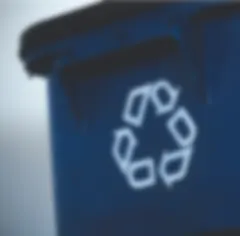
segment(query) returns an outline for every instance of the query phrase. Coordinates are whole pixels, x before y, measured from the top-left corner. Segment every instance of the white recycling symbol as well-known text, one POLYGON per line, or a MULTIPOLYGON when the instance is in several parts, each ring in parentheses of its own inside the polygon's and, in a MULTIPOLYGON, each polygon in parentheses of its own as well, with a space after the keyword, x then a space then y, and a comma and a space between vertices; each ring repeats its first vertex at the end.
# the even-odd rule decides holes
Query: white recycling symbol
POLYGON ((111 155, 117 166, 125 178, 128 185, 135 190, 142 190, 156 185, 159 179, 163 181, 164 185, 168 188, 173 188, 174 185, 184 180, 188 175, 192 158, 194 151, 194 144, 198 135, 198 129, 197 125, 186 107, 182 106, 177 106, 178 101, 181 93, 181 89, 172 85, 167 79, 160 79, 152 83, 147 83, 133 88, 128 95, 123 110, 121 118, 124 124, 123 126, 113 131, 113 141, 111 149, 111 155), (143 127, 147 113, 147 109, 150 104, 154 106, 156 118, 160 118, 164 115, 171 114, 165 125, 167 130, 175 142, 177 147, 176 150, 163 150, 159 155, 158 163, 156 163, 155 159, 150 155, 140 158, 135 156, 136 149, 140 144, 138 139, 134 133, 134 129, 143 127), (169 165, 175 162, 180 162, 176 171, 172 172, 168 170, 169 165), (187 129, 187 134, 182 134, 178 127, 179 122, 183 123, 187 129), (142 178, 137 177, 137 173, 142 170, 145 170, 146 175, 142 178), (165 102, 161 100, 160 93, 166 93, 168 98, 165 102), (133 112, 133 108, 137 100, 139 104, 137 110, 133 112))

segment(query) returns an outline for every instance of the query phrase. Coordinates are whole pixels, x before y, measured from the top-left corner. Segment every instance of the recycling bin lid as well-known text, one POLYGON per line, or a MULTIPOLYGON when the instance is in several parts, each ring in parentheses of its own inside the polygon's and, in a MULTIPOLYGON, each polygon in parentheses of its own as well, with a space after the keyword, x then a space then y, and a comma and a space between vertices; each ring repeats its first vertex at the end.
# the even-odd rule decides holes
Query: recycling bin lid
POLYGON ((48 47, 53 47, 56 42, 62 42, 69 38, 86 33, 116 22, 120 22, 121 20, 131 18, 139 14, 153 10, 157 7, 162 7, 163 11, 166 6, 173 4, 171 1, 167 2, 162 1, 152 2, 116 2, 106 1, 89 6, 85 8, 76 10, 35 24, 31 26, 22 33, 20 41, 20 48, 19 55, 22 61, 24 61, 26 65, 26 70, 31 73, 45 75, 51 71, 53 63, 59 58, 66 55, 62 55, 63 52, 58 50, 44 50, 48 47), (33 55, 40 50, 44 49, 41 55, 32 59, 32 55, 33 55))
MULTIPOLYGON (((37 23, 31 26, 22 33, 20 41, 20 56, 23 60, 29 52, 40 47, 48 45, 55 42, 56 40, 60 40, 74 35, 83 33, 103 26, 110 23, 131 17, 143 12, 154 9, 157 6, 165 6, 173 3, 172 1, 140 2, 134 2, 106 1, 83 8, 52 18, 37 23)), ((240 5, 232 2, 223 0, 206 9, 202 13, 198 14, 202 17, 196 17, 197 19, 202 18, 206 18, 206 16, 214 17, 217 14, 228 14, 229 10, 239 10, 240 5), (224 6, 215 10, 215 5, 224 6), (214 12, 211 10, 214 9, 214 12)))
MULTIPOLYGON (((108 24, 125 19, 129 17, 133 17, 138 14, 155 8, 156 4, 160 3, 126 3, 114 3, 102 2, 97 4, 76 10, 72 12, 64 14, 54 18, 48 19, 42 22, 37 23, 25 30, 21 36, 20 43, 20 50, 19 55, 22 60, 26 61, 29 54, 40 48, 46 47, 48 45, 54 44, 56 41, 63 40, 69 37, 73 36, 77 34, 82 34, 87 32, 101 27, 108 24)), ((28 68, 31 72, 35 72, 40 73, 46 70, 49 65, 49 61, 52 61, 58 55, 45 55, 44 59, 40 64, 42 65, 37 68, 28 68)))

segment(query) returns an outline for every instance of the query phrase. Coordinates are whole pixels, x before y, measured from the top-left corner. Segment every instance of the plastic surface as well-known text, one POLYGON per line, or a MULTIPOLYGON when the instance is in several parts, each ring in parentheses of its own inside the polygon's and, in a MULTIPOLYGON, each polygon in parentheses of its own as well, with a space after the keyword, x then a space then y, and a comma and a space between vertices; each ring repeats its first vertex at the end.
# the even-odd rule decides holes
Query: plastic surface
MULTIPOLYGON (((54 165, 56 206, 60 236, 93 236, 97 235, 112 236, 150 236, 233 235, 238 235, 240 226, 239 183, 240 178, 238 140, 240 129, 239 89, 240 33, 240 17, 239 4, 219 8, 213 4, 192 4, 172 4, 165 13, 159 8, 149 13, 113 24, 68 40, 63 44, 56 42, 56 51, 61 52, 51 65, 49 81, 50 106, 52 129, 53 161, 54 165), (128 32, 128 37, 116 41, 113 36, 118 28, 123 32, 128 32)), ((44 52, 42 48, 35 54, 30 52, 27 62, 31 64, 42 55, 51 51, 49 45, 44 52)))

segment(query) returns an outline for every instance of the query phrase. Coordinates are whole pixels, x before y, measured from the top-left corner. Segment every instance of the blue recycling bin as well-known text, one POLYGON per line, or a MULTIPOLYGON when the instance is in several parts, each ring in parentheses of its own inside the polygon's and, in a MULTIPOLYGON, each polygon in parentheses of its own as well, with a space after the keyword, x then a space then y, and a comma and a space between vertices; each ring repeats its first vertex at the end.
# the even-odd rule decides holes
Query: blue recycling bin
POLYGON ((238 146, 240 111, 238 107, 240 78, 239 64, 240 20, 240 4, 214 1, 202 3, 103 3, 36 25, 25 32, 22 37, 20 55, 29 73, 42 75, 48 78, 50 103, 53 159, 57 223, 59 236, 111 236, 151 236, 240 235, 240 187, 240 166, 238 146))

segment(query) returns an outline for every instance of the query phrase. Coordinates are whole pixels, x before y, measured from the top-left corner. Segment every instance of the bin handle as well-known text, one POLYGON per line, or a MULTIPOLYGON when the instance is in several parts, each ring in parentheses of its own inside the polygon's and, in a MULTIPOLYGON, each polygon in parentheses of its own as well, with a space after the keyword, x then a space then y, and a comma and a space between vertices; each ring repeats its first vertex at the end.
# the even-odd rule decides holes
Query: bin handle
POLYGON ((74 84, 80 80, 83 84, 87 80, 89 84, 91 80, 97 77, 112 73, 117 70, 121 70, 121 68, 126 68, 131 67, 138 64, 139 62, 149 60, 147 59, 153 60, 157 58, 163 58, 172 53, 176 52, 178 49, 178 41, 173 37, 169 36, 167 37, 163 37, 138 44, 134 46, 128 47, 100 56, 90 59, 86 61, 76 62, 73 63, 70 61, 67 62, 68 65, 61 65, 60 68, 64 68, 57 72, 60 74, 61 82, 66 93, 70 100, 71 106, 75 116, 78 120, 83 118, 83 115, 81 111, 79 111, 84 104, 80 103, 77 98, 78 96, 78 91, 76 91, 74 84))
POLYGON ((59 72, 63 87, 64 87, 68 97, 70 98, 71 105, 73 110, 75 114, 78 119, 83 118, 83 114, 79 111, 84 104, 79 104, 81 101, 78 100, 78 92, 76 88, 75 83, 81 81, 83 84, 86 79, 91 84, 91 80, 104 75, 110 74, 123 68, 125 69, 131 67, 147 60, 153 60, 161 58, 165 58, 170 55, 177 53, 182 53, 179 41, 176 37, 172 36, 163 37, 138 44, 132 47, 127 47, 117 51, 85 61, 77 62, 72 63, 68 62, 68 65, 62 66, 59 72))

